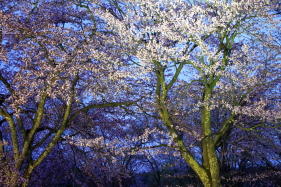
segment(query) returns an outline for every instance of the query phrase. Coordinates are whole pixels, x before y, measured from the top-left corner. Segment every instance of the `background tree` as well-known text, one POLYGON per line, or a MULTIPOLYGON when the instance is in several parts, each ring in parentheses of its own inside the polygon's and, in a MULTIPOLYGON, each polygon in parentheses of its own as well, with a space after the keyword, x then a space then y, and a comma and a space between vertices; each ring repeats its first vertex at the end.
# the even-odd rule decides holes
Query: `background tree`
POLYGON ((9 126, 10 134, 5 137, 13 148, 13 158, 16 170, 23 175, 25 179, 24 186, 28 184, 29 179, 33 171, 50 153, 56 145, 67 128, 72 125, 72 121, 81 113, 93 108, 127 106, 133 103, 127 98, 122 98, 129 92, 130 86, 125 83, 128 78, 133 77, 133 72, 126 68, 126 61, 118 53, 118 49, 113 47, 107 33, 102 27, 102 22, 95 17, 88 15, 84 10, 74 6, 73 2, 61 1, 38 1, 34 2, 26 1, 12 1, 6 3, 2 2, 1 23, 2 38, 1 49, 3 59, 1 66, 2 95, 0 112, 1 120, 5 120, 9 126))

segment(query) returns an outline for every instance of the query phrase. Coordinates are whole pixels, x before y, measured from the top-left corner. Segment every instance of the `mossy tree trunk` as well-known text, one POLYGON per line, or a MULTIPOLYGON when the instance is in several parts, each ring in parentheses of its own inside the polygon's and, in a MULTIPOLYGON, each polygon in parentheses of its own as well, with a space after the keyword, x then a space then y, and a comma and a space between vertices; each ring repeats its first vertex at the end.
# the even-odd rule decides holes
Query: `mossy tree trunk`
POLYGON ((217 143, 221 138, 225 132, 229 129, 229 125, 232 120, 226 120, 222 128, 216 133, 212 133, 211 122, 211 110, 209 106, 209 100, 211 99, 213 90, 216 83, 219 79, 217 77, 206 80, 203 92, 203 97, 202 99, 204 103, 203 107, 201 109, 201 120, 202 136, 204 137, 201 143, 202 155, 202 163, 198 162, 193 156, 190 151, 185 144, 181 136, 180 137, 177 130, 175 127, 168 108, 167 95, 169 90, 177 77, 183 66, 179 66, 176 71, 175 76, 169 83, 166 83, 165 76, 165 66, 162 66, 160 62, 155 62, 156 68, 157 66, 155 73, 157 78, 156 89, 156 101, 158 108, 160 117, 163 123, 167 128, 170 136, 173 140, 180 152, 182 157, 186 162, 194 171, 197 175, 205 187, 217 187, 221 186, 220 169, 217 155, 216 154, 216 147, 217 143))
MULTIPOLYGON (((21 119, 16 117, 11 114, 4 108, 0 108, 0 115, 8 122, 9 126, 12 143, 13 151, 13 158, 17 172, 22 173, 25 180, 22 185, 24 187, 28 186, 33 172, 44 160, 51 152, 60 140, 61 136, 72 120, 76 118, 80 113, 85 112, 93 108, 104 108, 108 107, 129 106, 134 104, 134 101, 122 102, 117 102, 97 104, 93 104, 77 110, 72 112, 71 106, 74 100, 75 86, 77 82, 79 77, 77 76, 72 83, 72 93, 64 111, 62 120, 57 130, 48 129, 50 132, 43 137, 34 145, 35 139, 34 139, 36 134, 39 130, 42 125, 42 121, 44 117, 45 109, 45 104, 48 97, 46 93, 43 93, 39 102, 37 108, 33 122, 32 128, 28 131, 25 130, 23 125, 21 119), (31 156, 34 150, 39 147, 48 140, 51 135, 52 137, 48 144, 39 157, 33 160, 31 156), (21 149, 20 149, 18 136, 23 136, 23 145, 21 149)), ((16 178, 12 180, 15 181, 14 186, 18 186, 19 178, 16 178)), ((4 148, 0 146, 0 151, 4 148)), ((0 152, 0 155, 5 153, 0 152)), ((22 176, 15 176, 20 177, 22 176)))
MULTIPOLYGON (((168 129, 170 137, 172 137, 176 146, 179 150, 182 157, 198 176, 205 187, 220 187, 221 185, 220 168, 217 154, 216 153, 216 149, 218 145, 222 140, 226 133, 229 132, 230 127, 234 119, 234 114, 231 113, 229 117, 222 123, 222 127, 216 132, 213 133, 211 121, 211 111, 210 102, 213 96, 213 91, 220 79, 220 75, 216 75, 215 73, 210 74, 206 74, 205 70, 197 66, 193 63, 189 61, 177 62, 175 71, 172 78, 168 81, 166 79, 165 71, 167 67, 160 63, 162 62, 154 61, 156 80, 156 101, 160 117, 163 123, 168 129), (174 125, 169 109, 169 104, 167 100, 167 96, 170 90, 177 80, 185 64, 191 65, 202 74, 202 80, 199 81, 203 84, 202 97, 203 105, 200 110, 201 114, 201 122, 202 136, 203 138, 201 142, 202 158, 202 162, 198 162, 192 155, 185 144, 181 136, 178 135, 178 132, 174 125)), ((236 32, 230 33, 223 31, 220 34, 220 46, 217 53, 222 51, 223 53, 222 63, 219 69, 223 71, 228 65, 229 57, 234 40, 237 34, 236 32)), ((207 65, 213 65, 204 62, 204 57, 198 59, 207 65)), ((189 52, 193 51, 198 45, 194 45, 189 52)), ((237 22, 237 27, 240 25, 237 22)))

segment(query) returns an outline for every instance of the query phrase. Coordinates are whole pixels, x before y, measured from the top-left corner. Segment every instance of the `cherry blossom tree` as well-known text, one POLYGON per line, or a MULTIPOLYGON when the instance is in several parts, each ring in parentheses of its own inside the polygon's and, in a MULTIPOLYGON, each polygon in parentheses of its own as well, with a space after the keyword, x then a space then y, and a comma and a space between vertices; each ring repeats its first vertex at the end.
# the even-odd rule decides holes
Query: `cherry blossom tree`
POLYGON ((280 25, 271 13, 272 8, 270 1, 228 1, 212 0, 203 2, 153 0, 141 1, 126 1, 123 6, 127 7, 125 13, 120 17, 113 16, 108 10, 102 13, 110 28, 117 33, 116 39, 125 50, 137 58, 135 62, 151 71, 151 81, 155 81, 155 106, 164 125, 168 131, 173 144, 180 153, 182 157, 197 174, 204 186, 220 186, 220 168, 216 150, 231 128, 238 124, 240 116, 258 118, 261 122, 277 123, 280 118, 280 103, 274 105, 274 101, 269 99, 270 94, 266 94, 258 99, 252 99, 252 95, 264 89, 271 93, 280 87, 280 65, 277 57, 280 53, 280 42, 274 36, 280 25), (260 49, 248 43, 253 42, 258 46, 273 51, 272 59, 264 58, 264 53, 259 54, 260 49), (223 109, 224 114, 219 121, 214 121, 213 111, 223 109), (172 94, 177 87, 176 96, 172 94), (196 157, 199 153, 201 158, 196 157), (194 146, 193 141, 197 142, 194 146))
MULTIPOLYGON (((94 108, 128 106, 133 104, 129 97, 125 98, 130 89, 130 85, 125 82, 129 79, 133 79, 138 72, 126 67, 125 57, 118 55, 118 48, 115 47, 99 19, 93 15, 88 15, 86 11, 80 8, 70 1, 37 1, 33 2, 27 1, 12 1, 8 2, 1 2, 1 70, 0 78, 1 82, 1 102, 0 115, 10 132, 5 138, 13 150, 13 159, 16 171, 25 178, 23 186, 27 186, 32 173, 37 166, 48 156, 59 141, 66 130, 80 114, 94 108)), ((1 152, 1 157, 6 154, 1 152)))
MULTIPOLYGON (((153 170, 158 186, 164 182, 164 165, 170 163, 180 168, 179 163, 185 162, 196 174, 204 186, 221 186, 222 181, 247 181, 253 174, 244 179, 239 176, 230 178, 220 172, 235 165, 242 169, 249 163, 261 164, 261 160, 268 164, 280 155, 280 48, 280 22, 278 1, 261 0, 233 1, 219 0, 193 1, 179 0, 128 0, 124 1, 112 0, 105 1, 71 0, 39 0, 33 1, 14 0, 0 2, 0 89, 0 156, 1 162, 0 183, 12 186, 21 185, 25 186, 34 184, 35 177, 40 175, 43 183, 47 174, 42 172, 54 165, 61 170, 75 167, 85 179, 91 179, 95 185, 123 184, 143 168, 153 170), (61 161, 68 164, 61 166, 55 165, 61 161)), ((72 171, 64 179, 70 177, 79 182, 72 171)))

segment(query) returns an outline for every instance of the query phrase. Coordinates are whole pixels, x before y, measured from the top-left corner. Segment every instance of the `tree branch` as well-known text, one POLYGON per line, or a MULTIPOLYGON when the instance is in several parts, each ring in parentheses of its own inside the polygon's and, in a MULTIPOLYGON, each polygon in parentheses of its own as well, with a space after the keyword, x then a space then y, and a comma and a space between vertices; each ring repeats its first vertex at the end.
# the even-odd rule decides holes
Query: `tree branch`
POLYGON ((0 74, 0 79, 9 91, 12 95, 13 91, 13 90, 9 82, 3 77, 1 73, 0 74))
POLYGON ((21 158, 17 165, 17 167, 20 167, 22 163, 24 158, 25 158, 29 151, 29 148, 33 140, 35 134, 41 123, 44 113, 44 106, 46 101, 47 95, 47 94, 45 91, 42 95, 40 100, 38 106, 33 123, 33 125, 31 129, 25 138, 23 147, 22 152, 21 158))
POLYGON ((11 133, 12 143, 13 145, 14 159, 16 162, 18 159, 20 154, 19 152, 19 148, 17 134, 16 127, 13 119, 11 115, 5 110, 1 108, 0 109, 0 115, 4 116, 10 127, 11 133))
POLYGON ((229 118, 224 121, 222 126, 220 130, 216 133, 215 132, 214 139, 214 144, 217 146, 223 137, 229 130, 231 126, 231 125, 234 121, 234 119, 235 115, 233 114, 231 114, 229 118))
POLYGON ((81 113, 84 112, 86 112, 91 109, 96 108, 102 108, 113 107, 124 106, 128 106, 132 105, 136 103, 136 101, 128 101, 126 102, 114 102, 108 103, 96 104, 92 104, 85 107, 81 109, 80 109, 73 113, 69 120, 70 121, 71 121, 77 116, 81 113))

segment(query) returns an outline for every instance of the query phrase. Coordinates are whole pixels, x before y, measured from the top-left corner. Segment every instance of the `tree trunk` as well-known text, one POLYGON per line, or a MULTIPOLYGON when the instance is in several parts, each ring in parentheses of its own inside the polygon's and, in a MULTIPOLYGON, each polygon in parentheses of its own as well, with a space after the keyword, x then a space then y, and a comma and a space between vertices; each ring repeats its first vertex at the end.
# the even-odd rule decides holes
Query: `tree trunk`
POLYGON ((211 110, 208 103, 212 93, 212 88, 206 86, 204 90, 203 100, 204 104, 202 108, 201 119, 202 130, 204 138, 203 137, 202 144, 202 148, 203 166, 207 172, 209 176, 210 184, 211 182, 211 187, 219 187, 221 186, 220 175, 220 169, 218 159, 216 153, 215 141, 213 137, 212 138, 211 117, 211 110))

